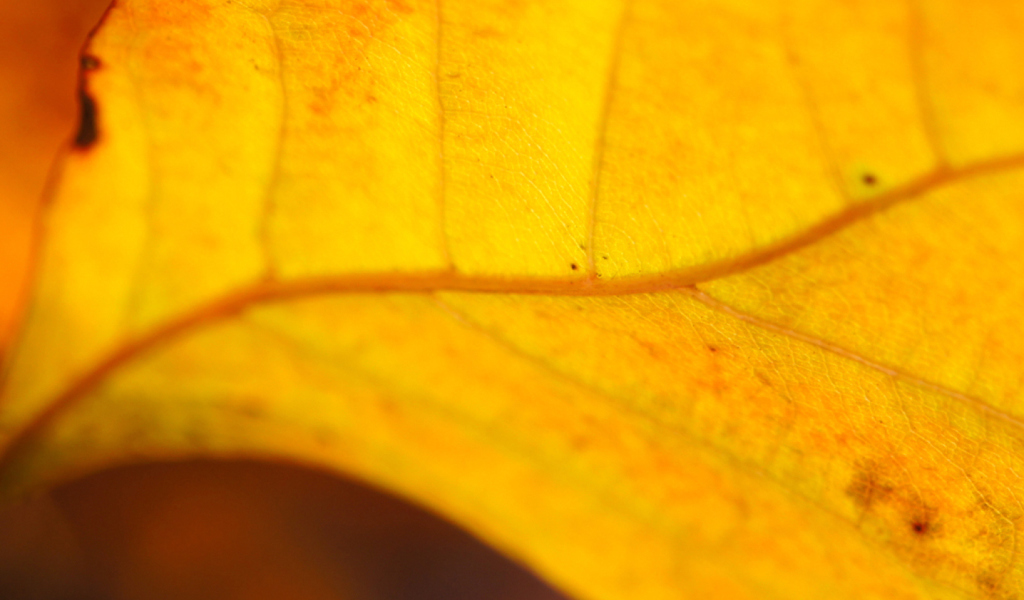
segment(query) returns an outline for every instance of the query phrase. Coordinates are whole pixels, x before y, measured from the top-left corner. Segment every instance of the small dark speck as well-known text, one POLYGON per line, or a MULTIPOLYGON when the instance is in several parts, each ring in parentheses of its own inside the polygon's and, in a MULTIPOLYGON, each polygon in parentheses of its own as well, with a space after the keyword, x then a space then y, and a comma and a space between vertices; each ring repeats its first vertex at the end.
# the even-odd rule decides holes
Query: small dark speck
POLYGON ((81 58, 81 66, 82 70, 87 71, 91 71, 95 70, 99 68, 100 64, 99 60, 95 57, 91 55, 83 55, 81 58))
POLYGON ((878 181, 876 176, 871 173, 864 173, 862 178, 863 183, 868 186, 872 186, 876 185, 878 181))
POLYGON ((911 524, 912 530, 918 535, 924 535, 928 533, 931 527, 929 522, 927 520, 919 519, 915 519, 911 524))
POLYGON ((603 255, 602 258, 603 260, 607 260, 610 258, 606 255, 603 255))
POLYGON ((710 352, 714 353, 718 351, 718 348, 714 346, 710 346, 710 345, 707 347, 710 352))
POLYGON ((97 122, 97 108, 95 102, 92 98, 83 88, 79 90, 80 108, 79 126, 74 141, 74 146, 81 149, 85 149, 91 146, 96 140, 98 136, 97 122))
POLYGON ((571 265, 571 269, 575 271, 576 270, 578 270, 578 266, 576 263, 572 263, 571 265))

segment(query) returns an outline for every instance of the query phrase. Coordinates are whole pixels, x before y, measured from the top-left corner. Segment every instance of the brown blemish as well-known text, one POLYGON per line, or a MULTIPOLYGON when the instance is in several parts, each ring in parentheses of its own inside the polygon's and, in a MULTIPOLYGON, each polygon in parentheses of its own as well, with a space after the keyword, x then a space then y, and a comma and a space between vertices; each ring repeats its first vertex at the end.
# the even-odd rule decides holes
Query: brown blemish
POLYGON ((875 174, 868 172, 870 173, 864 173, 861 178, 863 183, 868 186, 874 186, 879 182, 875 174))
POLYGON ((101 64, 98 58, 89 54, 84 54, 81 58, 80 64, 82 71, 87 72, 96 70, 100 68, 101 64))
POLYGON ((715 353, 718 351, 718 348, 714 346, 710 345, 708 345, 707 348, 710 352, 715 353))
POLYGON ((935 517, 935 511, 929 507, 919 503, 910 514, 912 515, 908 520, 908 527, 914 538, 923 539, 933 537, 939 532, 939 527, 935 517))
POLYGON ((108 6, 96 24, 89 32, 80 56, 80 66, 78 78, 79 112, 79 118, 78 127, 72 143, 74 148, 82 150, 90 148, 96 141, 98 137, 98 129, 97 122, 98 110, 96 102, 87 90, 87 77, 89 73, 98 70, 101 66, 101 60, 87 51, 95 35, 105 24, 111 12, 117 7, 118 3, 114 0, 108 6))
MULTIPOLYGON (((96 141, 98 137, 97 115, 98 111, 96 102, 87 89, 87 76, 101 67, 101 61, 94 55, 84 51, 80 57, 80 66, 78 79, 79 113, 78 127, 72 143, 74 148, 82 150, 90 148, 96 141)), ((89 41, 103 23, 109 13, 109 7, 100 22, 89 34, 89 41)))
MULTIPOLYGON (((1003 577, 989 572, 983 572, 976 577, 976 583, 979 590, 985 597, 992 598, 1000 598, 1007 597, 1000 593, 1002 582, 1003 577)), ((1017 596, 1009 596, 1014 599, 1017 596)))
POLYGON ((579 267, 578 266, 576 263, 572 263, 571 265, 571 269, 574 271, 578 270, 579 267))
POLYGON ((79 90, 79 125, 73 143, 75 148, 83 150, 90 148, 96 141, 98 137, 97 116, 97 106, 94 99, 89 94, 83 85, 79 90))
POLYGON ((885 502, 893 495, 894 488, 879 477, 874 468, 868 467, 859 471, 845 490, 846 495, 851 498, 856 505, 865 511, 870 511, 876 503, 885 502))
POLYGON ((860 468, 844 492, 863 511, 863 515, 874 514, 874 518, 888 521, 894 532, 905 526, 909 539, 921 541, 935 537, 942 530, 937 517, 937 511, 923 500, 916 492, 900 487, 885 479, 879 472, 877 465, 871 464, 860 468))

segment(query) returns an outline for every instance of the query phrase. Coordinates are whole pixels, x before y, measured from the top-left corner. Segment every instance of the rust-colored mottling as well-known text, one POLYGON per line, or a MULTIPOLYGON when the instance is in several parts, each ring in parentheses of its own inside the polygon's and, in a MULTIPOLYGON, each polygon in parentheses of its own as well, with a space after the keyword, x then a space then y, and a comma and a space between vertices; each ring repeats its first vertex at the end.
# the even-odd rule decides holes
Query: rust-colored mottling
POLYGON ((363 40, 378 39, 380 35, 400 20, 415 12, 414 8, 409 4, 400 0, 354 0, 342 6, 339 11, 340 14, 348 15, 353 23, 347 30, 353 39, 363 40))
MULTIPOLYGON (((322 18, 314 25, 321 30, 329 29, 338 43, 332 45, 331 50, 338 58, 330 63, 330 71, 320 73, 309 81, 326 81, 327 85, 318 85, 310 87, 313 97, 308 103, 308 108, 317 115, 327 116, 344 107, 351 111, 351 103, 362 104, 377 104, 380 98, 374 91, 377 87, 374 80, 377 76, 367 58, 375 44, 387 44, 391 29, 402 20, 416 12, 413 6, 400 0, 353 0, 342 5, 339 10, 331 12, 327 18, 322 18)), ((298 45, 292 46, 285 40, 284 53, 286 58, 292 54, 304 50, 298 45)))

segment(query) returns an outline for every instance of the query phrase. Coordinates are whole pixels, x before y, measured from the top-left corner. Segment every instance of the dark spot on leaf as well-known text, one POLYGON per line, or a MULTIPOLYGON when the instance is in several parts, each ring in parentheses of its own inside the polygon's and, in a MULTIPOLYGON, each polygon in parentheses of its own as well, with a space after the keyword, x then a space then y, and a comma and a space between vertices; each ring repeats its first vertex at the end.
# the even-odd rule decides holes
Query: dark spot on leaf
POLYGON ((931 532, 932 528, 931 522, 925 517, 919 517, 913 519, 911 522, 911 529, 916 535, 923 536, 931 532))
POLYGON ((979 589, 988 596, 996 596, 1000 587, 1000 576, 987 572, 983 572, 977 576, 977 584, 979 589))
POLYGON ((82 86, 79 90, 79 102, 80 108, 78 129, 73 143, 76 148, 82 149, 86 149, 92 146, 95 142, 98 136, 97 119, 97 107, 95 101, 82 86))
POLYGON ((868 466, 857 473, 845 491, 857 506, 866 511, 871 509, 874 504, 888 500, 894 492, 894 488, 882 480, 873 467, 868 466))
POLYGON ((707 348, 710 352, 714 353, 718 351, 718 348, 714 346, 710 345, 708 345, 707 348))
POLYGON ((576 270, 578 270, 578 266, 576 263, 572 263, 571 265, 571 269, 575 271, 576 270))
POLYGON ((905 514, 909 515, 907 522, 910 532, 915 538, 920 539, 935 537, 940 531, 941 527, 936 518, 936 510, 920 500, 915 498, 906 509, 905 514))
POLYGON ((610 258, 606 255, 603 255, 602 258, 603 260, 607 260, 610 258))
POLYGON ((81 69, 84 71, 94 71, 100 68, 100 63, 99 59, 91 55, 86 54, 81 57, 81 69))
POLYGON ((864 173, 862 176, 862 182, 868 186, 872 186, 876 185, 878 181, 876 176, 872 173, 864 173))

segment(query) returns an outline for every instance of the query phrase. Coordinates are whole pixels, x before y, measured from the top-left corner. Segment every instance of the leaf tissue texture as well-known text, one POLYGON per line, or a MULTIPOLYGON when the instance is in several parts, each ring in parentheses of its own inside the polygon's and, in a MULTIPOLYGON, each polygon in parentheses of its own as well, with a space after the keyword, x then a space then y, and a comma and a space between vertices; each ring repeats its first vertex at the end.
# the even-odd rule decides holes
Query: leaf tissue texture
POLYGON ((117 463, 196 456, 257 456, 321 465, 367 479, 433 508, 525 562, 578 598, 599 600, 681 598, 1016 598, 1023 593, 1024 437, 1024 5, 1016 2, 760 0, 118 0, 88 47, 83 90, 94 103, 95 140, 68 152, 41 227, 34 291, 4 374, 0 413, 0 486, 13 494, 117 463))

